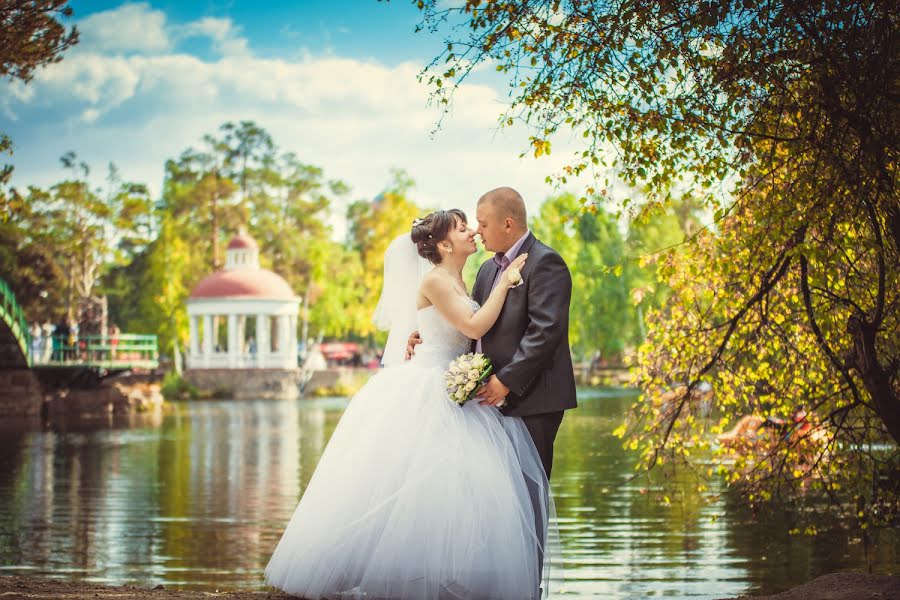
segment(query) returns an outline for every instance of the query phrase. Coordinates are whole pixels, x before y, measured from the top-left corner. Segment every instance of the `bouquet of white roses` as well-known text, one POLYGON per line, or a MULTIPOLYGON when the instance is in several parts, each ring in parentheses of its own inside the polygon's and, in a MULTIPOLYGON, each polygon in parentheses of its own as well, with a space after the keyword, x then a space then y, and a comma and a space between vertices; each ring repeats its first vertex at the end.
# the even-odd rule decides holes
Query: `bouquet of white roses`
POLYGON ((448 395, 455 402, 461 406, 473 397, 480 386, 489 376, 493 369, 490 359, 481 353, 468 353, 458 357, 451 362, 444 376, 448 395))

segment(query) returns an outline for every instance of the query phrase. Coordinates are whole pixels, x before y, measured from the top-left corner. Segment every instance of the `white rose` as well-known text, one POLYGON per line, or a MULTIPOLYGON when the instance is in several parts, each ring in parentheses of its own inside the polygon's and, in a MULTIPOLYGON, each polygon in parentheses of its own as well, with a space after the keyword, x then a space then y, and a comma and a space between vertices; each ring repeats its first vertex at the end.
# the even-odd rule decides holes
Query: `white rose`
POLYGON ((521 274, 518 268, 512 267, 507 270, 507 277, 510 282, 515 285, 521 282, 522 280, 521 274))
POLYGON ((465 381, 464 377, 462 375, 458 375, 453 382, 459 385, 463 384, 465 381))
POLYGON ((475 382, 473 381, 469 381, 465 386, 465 391, 467 392, 471 392, 475 387, 475 382))
POLYGON ((477 371, 474 370, 469 373, 468 378, 470 381, 474 381, 478 379, 480 375, 481 374, 477 371))
POLYGON ((450 365, 449 371, 454 374, 456 374, 460 372, 460 368, 455 363, 450 365))

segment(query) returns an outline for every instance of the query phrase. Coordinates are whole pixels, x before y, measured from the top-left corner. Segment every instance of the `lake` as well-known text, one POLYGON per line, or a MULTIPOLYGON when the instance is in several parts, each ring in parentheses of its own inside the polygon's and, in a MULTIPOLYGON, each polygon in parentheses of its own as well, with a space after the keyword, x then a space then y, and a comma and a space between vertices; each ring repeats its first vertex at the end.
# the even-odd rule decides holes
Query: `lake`
MULTIPOLYGON (((265 589, 261 574, 348 401, 342 398, 292 402, 234 401, 175 403, 163 414, 77 425, 57 424, 49 431, 32 424, 6 424, 0 432, 0 573, 84 580, 92 582, 202 590, 265 589)), ((663 491, 634 474, 634 459, 611 434, 634 395, 624 390, 581 390, 580 408, 567 414, 557 439, 553 481, 566 567, 565 596, 622 599, 641 597, 710 598, 778 592, 828 572, 865 569, 864 549, 857 533, 836 529, 810 536, 790 536, 788 516, 754 519, 735 495, 714 485, 704 493, 688 494, 686 503, 662 504, 663 491)), ((886 531, 875 553, 874 572, 898 574, 899 535, 886 531)))

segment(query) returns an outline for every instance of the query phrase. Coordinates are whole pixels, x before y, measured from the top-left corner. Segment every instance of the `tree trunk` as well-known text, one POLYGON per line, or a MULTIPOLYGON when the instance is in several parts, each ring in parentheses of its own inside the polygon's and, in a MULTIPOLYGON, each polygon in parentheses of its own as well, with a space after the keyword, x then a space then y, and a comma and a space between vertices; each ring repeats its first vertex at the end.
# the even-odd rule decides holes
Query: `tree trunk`
POLYGON ((217 203, 219 190, 219 174, 216 170, 211 199, 212 222, 211 227, 211 240, 213 263, 213 270, 217 271, 221 265, 219 258, 218 239, 218 228, 219 230, 217 203))
POLYGON ((879 362, 875 343, 877 331, 876 327, 853 315, 848 321, 848 331, 854 340, 854 349, 853 356, 855 367, 863 381, 864 386, 871 396, 876 411, 896 443, 900 446, 900 400, 896 390, 892 388, 891 381, 892 371, 881 366, 879 362))

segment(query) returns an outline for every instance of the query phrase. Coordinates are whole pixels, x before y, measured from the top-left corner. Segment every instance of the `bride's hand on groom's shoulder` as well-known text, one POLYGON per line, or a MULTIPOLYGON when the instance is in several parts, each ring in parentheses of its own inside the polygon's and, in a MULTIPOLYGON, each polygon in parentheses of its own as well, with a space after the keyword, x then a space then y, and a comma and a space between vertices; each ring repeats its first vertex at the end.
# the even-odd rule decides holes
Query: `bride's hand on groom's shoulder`
POLYGON ((521 268, 523 267, 529 254, 525 253, 516 257, 505 271, 505 280, 508 287, 513 288, 522 284, 521 268))
POLYGON ((410 360, 415 354, 415 346, 422 343, 420 335, 418 331, 414 331, 408 338, 408 344, 406 349, 405 360, 410 360))

